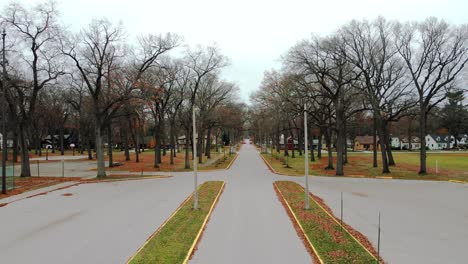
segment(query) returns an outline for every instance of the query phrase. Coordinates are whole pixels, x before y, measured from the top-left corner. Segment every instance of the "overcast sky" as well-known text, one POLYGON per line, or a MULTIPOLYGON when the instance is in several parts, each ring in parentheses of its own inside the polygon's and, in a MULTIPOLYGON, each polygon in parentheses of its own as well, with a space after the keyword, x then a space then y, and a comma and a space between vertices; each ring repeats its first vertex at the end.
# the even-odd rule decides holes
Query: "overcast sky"
MULTIPOLYGON (((224 78, 237 83, 241 90, 241 98, 247 102, 250 93, 258 88, 265 70, 279 67, 279 57, 299 40, 309 37, 312 32, 323 35, 331 32, 344 23, 352 19, 373 19, 380 15, 388 19, 411 20, 422 20, 429 16, 435 16, 457 24, 468 23, 468 0, 313 0, 286 0, 282 1, 266 0, 233 0, 229 1, 215 0, 102 0, 58 0, 63 21, 75 30, 85 27, 92 18, 106 17, 113 21, 122 21, 128 33, 132 37, 147 33, 160 33, 171 32, 180 34, 188 45, 193 46, 198 44, 205 45, 217 44, 225 55, 231 59, 231 66, 224 71, 224 78)), ((38 1, 28 0, 17 2, 33 3, 38 1)), ((2 9, 6 1, 2 0, 2 9)))

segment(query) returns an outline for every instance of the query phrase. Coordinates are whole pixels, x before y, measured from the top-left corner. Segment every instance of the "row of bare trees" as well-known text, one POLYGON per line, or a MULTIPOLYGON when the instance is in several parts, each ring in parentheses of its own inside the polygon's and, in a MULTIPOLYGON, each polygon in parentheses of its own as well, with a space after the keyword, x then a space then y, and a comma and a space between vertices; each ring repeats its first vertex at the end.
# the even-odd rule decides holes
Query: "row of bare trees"
MULTIPOLYGON (((468 60, 468 25, 452 25, 436 18, 429 18, 422 22, 409 22, 389 21, 381 17, 371 21, 350 21, 328 36, 313 36, 296 44, 283 57, 283 69, 279 72, 273 71, 267 72, 260 90, 252 96, 255 102, 253 109, 256 122, 265 122, 264 116, 268 117, 269 129, 264 129, 263 125, 257 124, 256 135, 277 142, 280 134, 293 132, 301 139, 302 127, 302 111, 309 111, 310 122, 319 132, 319 140, 323 137, 328 148, 329 160, 328 169, 334 169, 332 154, 332 145, 337 147, 336 175, 343 175, 343 166, 347 161, 347 137, 350 133, 350 127, 362 114, 371 116, 374 123, 374 147, 379 143, 383 173, 390 173, 390 166, 395 165, 391 149, 389 126, 404 117, 415 116, 419 119, 419 136, 421 140, 420 165, 419 174, 426 174, 426 143, 424 139, 427 132, 427 117, 436 106, 445 100, 448 94, 465 86, 462 77, 464 68, 468 60)), ((377 166, 377 148, 374 148, 374 166, 377 166)))
MULTIPOLYGON (((186 48, 175 56, 170 52, 182 46, 182 38, 174 34, 152 34, 141 36, 135 41, 129 40, 122 24, 111 22, 105 18, 92 20, 89 25, 78 32, 70 32, 63 26, 55 2, 47 2, 28 7, 12 1, 0 14, 0 23, 7 33, 5 54, 9 61, 5 64, 6 78, 2 80, 2 90, 7 94, 9 134, 15 144, 14 151, 21 157, 21 176, 30 176, 29 151, 33 146, 41 155, 41 141, 47 135, 53 136, 58 130, 62 155, 65 147, 63 143, 65 126, 72 127, 78 132, 76 143, 82 153, 87 147, 89 158, 93 158, 91 149, 93 145, 96 153, 98 177, 105 177, 105 142, 108 143, 109 163, 112 167, 112 144, 117 133, 123 138, 125 153, 129 160, 129 140, 135 144, 137 162, 144 128, 151 127, 156 141, 154 167, 158 168, 167 145, 171 146, 171 164, 176 153, 177 136, 186 135, 186 167, 189 167, 189 157, 192 108, 197 109, 200 120, 199 127, 200 135, 207 135, 206 157, 210 158, 211 136, 229 132, 238 135, 242 128, 242 119, 233 125, 222 114, 231 111, 245 111, 236 98, 237 86, 221 78, 221 70, 229 65, 229 60, 215 47, 186 48)), ((199 160, 204 156, 200 153, 199 160)), ((14 160, 18 155, 14 153, 14 160)))

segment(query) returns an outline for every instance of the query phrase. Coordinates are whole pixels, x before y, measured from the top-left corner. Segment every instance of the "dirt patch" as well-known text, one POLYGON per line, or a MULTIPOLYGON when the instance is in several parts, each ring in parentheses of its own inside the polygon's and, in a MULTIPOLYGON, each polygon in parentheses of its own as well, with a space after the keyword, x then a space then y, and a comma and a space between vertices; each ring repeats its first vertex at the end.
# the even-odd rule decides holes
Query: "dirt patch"
POLYGON ((66 193, 62 194, 62 196, 73 196, 73 194, 71 193, 66 193))

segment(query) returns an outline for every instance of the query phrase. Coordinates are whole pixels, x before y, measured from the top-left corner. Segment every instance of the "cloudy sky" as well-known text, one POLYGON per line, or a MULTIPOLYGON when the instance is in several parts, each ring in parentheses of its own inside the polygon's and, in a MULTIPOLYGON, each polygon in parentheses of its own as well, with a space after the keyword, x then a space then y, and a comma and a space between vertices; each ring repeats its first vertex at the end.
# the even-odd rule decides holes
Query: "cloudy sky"
MULTIPOLYGON (((422 20, 429 16, 437 16, 455 24, 468 23, 468 0, 462 0, 307 0, 233 0, 229 1, 215 0, 80 0, 57 0, 62 16, 62 20, 75 31, 87 25, 92 18, 106 17, 113 21, 122 21, 131 38, 143 34, 173 32, 183 35, 186 45, 208 45, 217 44, 225 55, 231 59, 231 66, 223 72, 225 78, 238 84, 241 90, 241 98, 247 102, 250 93, 258 88, 265 70, 279 67, 279 57, 298 41, 309 36, 312 32, 323 35, 333 31, 340 25, 352 19, 373 19, 380 15, 389 19, 410 20, 422 20)), ((37 1, 28 0, 23 2, 29 4, 37 1)), ((1 1, 1 7, 8 1, 1 1)))

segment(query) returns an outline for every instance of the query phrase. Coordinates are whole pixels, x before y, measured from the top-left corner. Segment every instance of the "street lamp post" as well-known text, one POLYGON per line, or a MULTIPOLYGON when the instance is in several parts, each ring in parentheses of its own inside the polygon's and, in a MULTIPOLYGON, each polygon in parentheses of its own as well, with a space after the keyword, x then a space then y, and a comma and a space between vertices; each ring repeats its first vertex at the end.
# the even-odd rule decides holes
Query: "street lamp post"
POLYGON ((6 113, 5 115, 6 110, 5 108, 7 103, 6 100, 6 66, 5 43, 6 32, 3 28, 2 37, 2 93, 2 194, 6 194, 7 189, 6 182, 6 162, 8 153, 7 152, 7 143, 6 122, 6 113))
POLYGON ((193 152, 194 160, 193 158, 194 178, 194 204, 193 209, 198 209, 198 191, 197 187, 198 183, 197 174, 197 167, 198 163, 197 154, 197 146, 196 127, 196 121, 195 106, 192 106, 192 110, 193 128, 193 152))
MULTIPOLYGON (((308 179, 309 169, 308 150, 308 136, 307 117, 307 111, 306 104, 304 104, 304 132, 305 152, 305 200, 305 209, 309 209, 309 186, 308 179)), ((313 143, 312 146, 313 148, 313 143)))

